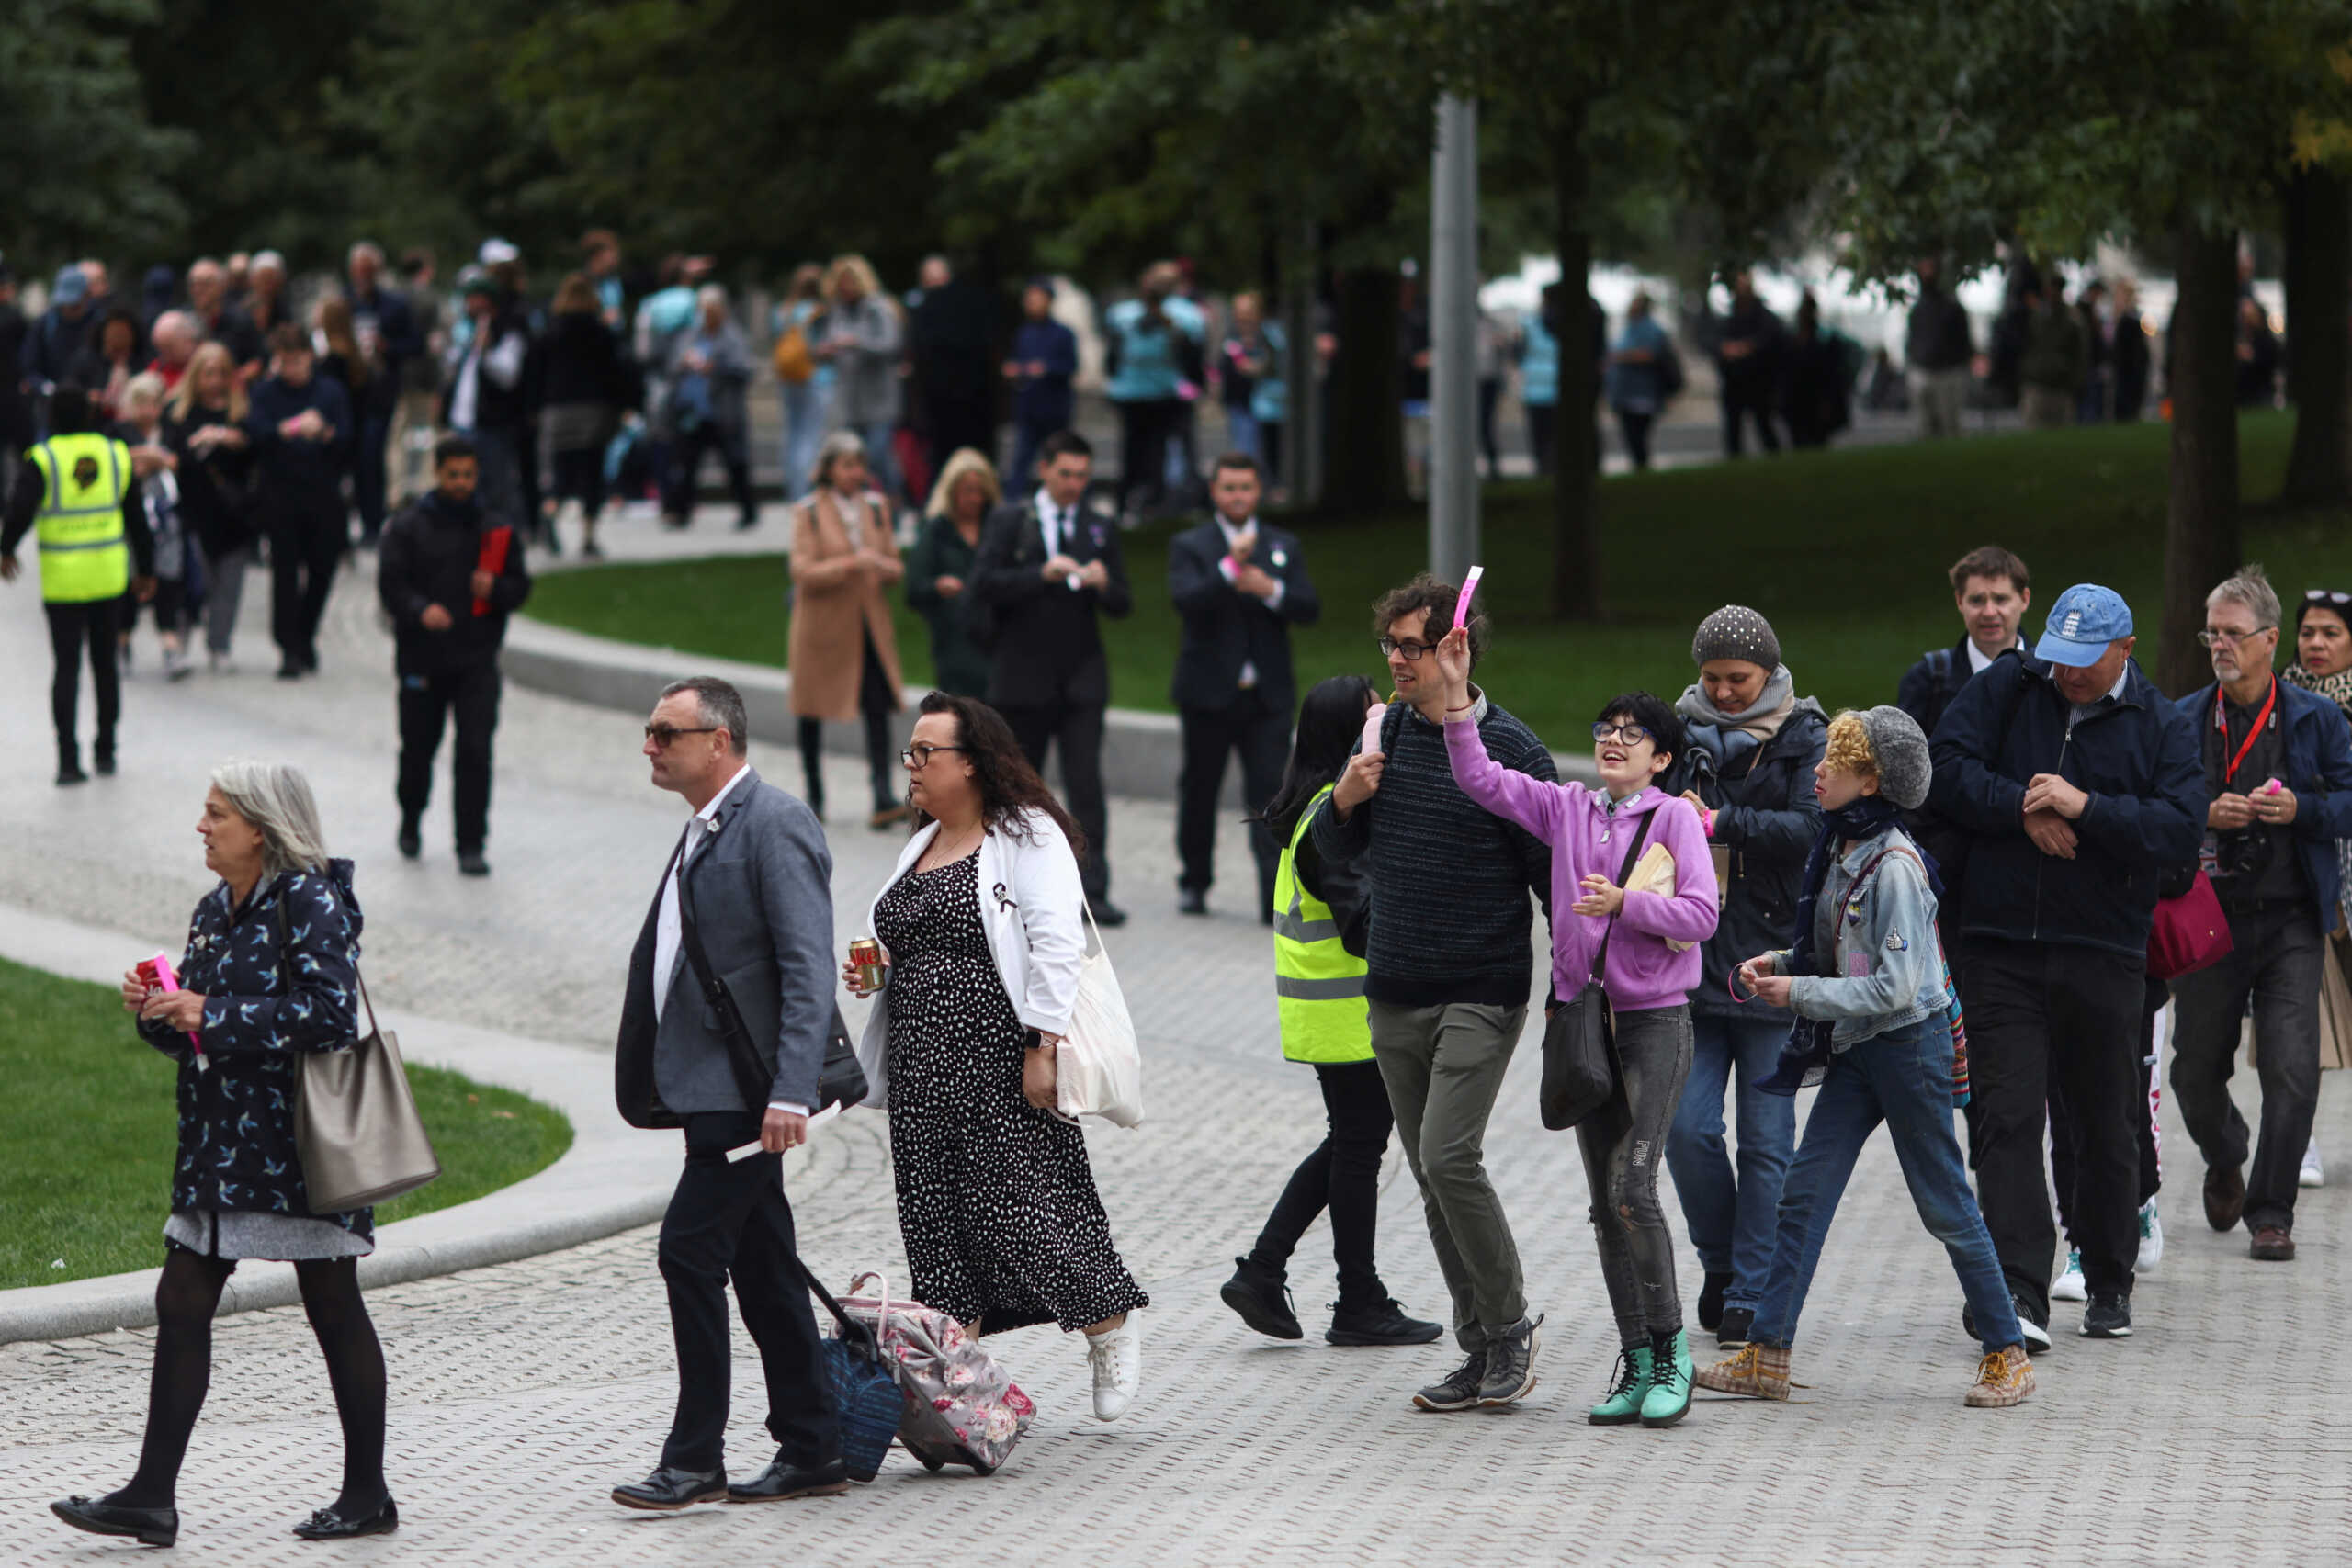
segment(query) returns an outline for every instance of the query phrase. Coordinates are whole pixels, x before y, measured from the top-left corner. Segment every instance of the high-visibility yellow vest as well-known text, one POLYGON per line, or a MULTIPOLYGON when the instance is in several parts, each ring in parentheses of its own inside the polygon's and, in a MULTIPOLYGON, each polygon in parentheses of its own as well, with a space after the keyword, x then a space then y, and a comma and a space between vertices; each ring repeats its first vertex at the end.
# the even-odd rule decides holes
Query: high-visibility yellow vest
POLYGON ((45 493, 35 522, 43 599, 52 603, 86 603, 121 597, 130 586, 130 554, 120 515, 124 499, 134 479, 129 449, 123 442, 95 432, 56 435, 30 448, 27 457, 41 472, 45 493))
POLYGON ((1328 785, 1304 809, 1279 862, 1272 907, 1278 1009, 1284 1055, 1291 1060, 1313 1063, 1349 1063, 1373 1059, 1364 992, 1368 964, 1345 951, 1331 908, 1305 888, 1295 874, 1297 846, 1309 829, 1315 811, 1332 792, 1328 785))

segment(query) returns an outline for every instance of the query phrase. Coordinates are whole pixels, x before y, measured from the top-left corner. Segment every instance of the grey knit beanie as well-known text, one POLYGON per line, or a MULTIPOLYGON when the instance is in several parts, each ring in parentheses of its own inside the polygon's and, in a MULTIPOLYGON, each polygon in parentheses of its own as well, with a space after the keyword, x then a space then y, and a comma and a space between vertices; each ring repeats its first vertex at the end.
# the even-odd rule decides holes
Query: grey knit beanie
POLYGON ((1916 720, 1898 706, 1882 705, 1858 713, 1876 762, 1881 794, 1904 809, 1917 809, 1928 796, 1932 773, 1928 739, 1916 720))
POLYGON ((1700 665, 1719 659, 1743 660, 1758 665, 1770 673, 1781 663, 1781 647, 1770 624, 1759 613, 1742 605, 1730 604, 1714 611, 1699 625, 1692 646, 1693 662, 1700 665))

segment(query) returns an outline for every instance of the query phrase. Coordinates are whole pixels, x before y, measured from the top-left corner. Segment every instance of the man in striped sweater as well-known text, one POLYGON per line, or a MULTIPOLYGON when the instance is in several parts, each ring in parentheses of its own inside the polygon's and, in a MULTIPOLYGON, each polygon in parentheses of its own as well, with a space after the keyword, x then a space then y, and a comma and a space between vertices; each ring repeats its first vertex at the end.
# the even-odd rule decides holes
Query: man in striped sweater
MULTIPOLYGON (((1549 915, 1550 850, 1528 833, 1475 804, 1454 784, 1442 728, 1447 697, 1430 652, 1453 623, 1458 590, 1424 573, 1376 603, 1374 620, 1396 695, 1380 720, 1377 747, 1361 747, 1312 824, 1317 846, 1328 859, 1359 861, 1372 888, 1365 990, 1373 1042, 1410 1168, 1421 1188, 1434 1249, 1453 1298, 1456 1337, 1468 1357, 1462 1367, 1413 1396, 1420 1408, 1441 1412, 1510 1405, 1533 1389, 1538 1314, 1529 1314, 1516 1243, 1482 1162, 1485 1128, 1526 1017, 1532 958, 1530 891, 1549 915)), ((1468 693, 1487 750, 1499 764, 1550 782, 1557 777, 1549 753, 1527 727, 1487 700, 1474 683, 1468 693)), ((1473 671, 1487 642, 1486 618, 1474 615, 1468 625, 1473 671)))

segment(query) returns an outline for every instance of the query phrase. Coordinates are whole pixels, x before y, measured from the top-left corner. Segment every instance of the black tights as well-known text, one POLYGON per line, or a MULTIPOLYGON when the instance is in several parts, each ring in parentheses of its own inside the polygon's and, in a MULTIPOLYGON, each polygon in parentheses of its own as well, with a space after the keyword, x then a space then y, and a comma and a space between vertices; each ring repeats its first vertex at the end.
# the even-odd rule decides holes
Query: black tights
MULTIPOLYGON (((176 1483, 192 1430, 209 1387, 213 1317, 235 1261, 206 1256, 175 1246, 169 1247, 157 1291, 158 1330, 151 1385, 149 1416, 138 1471, 129 1484, 105 1500, 127 1507, 175 1506, 176 1483)), ((302 1260, 294 1264, 305 1310, 325 1358, 345 1438, 343 1489, 334 1506, 348 1519, 374 1512, 389 1495, 383 1470, 388 1380, 381 1348, 357 1286, 355 1258, 302 1260)))

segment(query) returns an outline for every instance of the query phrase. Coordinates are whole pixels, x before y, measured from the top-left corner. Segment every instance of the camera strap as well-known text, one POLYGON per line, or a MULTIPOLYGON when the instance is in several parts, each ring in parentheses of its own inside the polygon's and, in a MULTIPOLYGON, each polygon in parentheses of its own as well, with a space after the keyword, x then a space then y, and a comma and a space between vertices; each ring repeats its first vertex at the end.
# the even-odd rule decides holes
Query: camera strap
MULTIPOLYGON (((2274 675, 2265 703, 2243 741, 2225 761, 2222 783, 2224 789, 2228 787, 2257 739, 2270 721, 2277 705, 2278 682, 2274 675)), ((2216 684, 2216 728, 2221 733, 2223 749, 2227 750, 2229 745, 2226 703, 2223 690, 2216 684)))

